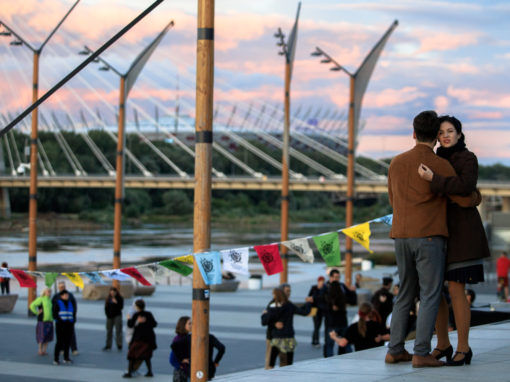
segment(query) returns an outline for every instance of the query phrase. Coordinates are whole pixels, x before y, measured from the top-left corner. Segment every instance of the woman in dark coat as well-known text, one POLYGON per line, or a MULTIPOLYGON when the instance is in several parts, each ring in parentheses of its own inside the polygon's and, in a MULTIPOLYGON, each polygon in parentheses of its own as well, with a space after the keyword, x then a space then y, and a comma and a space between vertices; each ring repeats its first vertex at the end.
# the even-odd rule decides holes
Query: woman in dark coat
POLYGON ((107 320, 106 321, 106 327, 107 333, 106 340, 106 344, 102 351, 107 351, 111 349, 113 338, 113 329, 115 326, 115 336, 117 347, 119 351, 122 349, 122 311, 124 304, 123 298, 117 288, 111 287, 108 295, 105 300, 105 305, 104 309, 107 320))
POLYGON ((261 317, 261 321, 263 326, 274 324, 271 334, 271 350, 269 366, 272 369, 275 365, 277 356, 281 353, 286 354, 287 365, 292 365, 294 352, 297 343, 294 337, 295 335, 293 324, 293 318, 294 314, 305 315, 309 314, 311 309, 311 303, 306 303, 303 307, 298 307, 288 300, 288 297, 282 289, 276 288, 273 291, 273 296, 274 302, 270 304, 268 309, 264 311, 261 317))
POLYGON ((130 343, 127 357, 129 362, 128 372, 123 375, 124 378, 131 378, 133 373, 142 361, 145 361, 148 370, 145 376, 149 377, 153 376, 151 363, 152 353, 157 348, 154 328, 158 325, 151 312, 145 310, 145 302, 141 299, 135 301, 135 307, 137 311, 128 321, 127 324, 130 328, 134 327, 133 335, 130 343))
MULTIPOLYGON (((474 284, 484 281, 483 264, 483 258, 490 256, 488 244, 481 218, 476 207, 462 207, 449 200, 447 207, 447 217, 449 236, 447 244, 447 265, 445 278, 448 282, 448 288, 452 303, 458 335, 458 342, 455 354, 452 359, 453 349, 448 338, 448 309, 445 299, 442 299, 436 323, 436 329, 438 340, 437 347, 432 354, 438 359, 447 356, 447 366, 458 366, 471 363, 472 353, 469 343, 470 308, 465 295, 465 284, 474 284)), ((475 191, 478 177, 478 164, 476 156, 466 148, 461 122, 453 116, 442 116, 440 120, 440 130, 438 138, 441 146, 437 150, 438 155, 448 160, 456 172, 457 177, 444 177, 434 174, 427 166, 420 167, 419 172, 422 178, 431 182, 431 190, 435 193, 466 196, 475 191)))

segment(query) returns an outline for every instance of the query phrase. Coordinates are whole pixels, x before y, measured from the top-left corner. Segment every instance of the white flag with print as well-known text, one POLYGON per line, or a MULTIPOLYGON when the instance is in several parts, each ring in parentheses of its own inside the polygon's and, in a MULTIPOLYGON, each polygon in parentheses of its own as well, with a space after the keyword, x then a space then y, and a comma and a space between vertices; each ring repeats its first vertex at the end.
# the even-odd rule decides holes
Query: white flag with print
POLYGON ((285 241, 281 243, 288 248, 294 253, 301 258, 302 261, 312 263, 314 262, 313 250, 308 243, 308 239, 304 238, 295 239, 290 241, 285 241))
POLYGON ((222 256, 223 260, 223 271, 227 271, 240 274, 249 275, 248 267, 249 253, 249 247, 244 247, 246 248, 241 248, 225 250, 221 251, 222 256))

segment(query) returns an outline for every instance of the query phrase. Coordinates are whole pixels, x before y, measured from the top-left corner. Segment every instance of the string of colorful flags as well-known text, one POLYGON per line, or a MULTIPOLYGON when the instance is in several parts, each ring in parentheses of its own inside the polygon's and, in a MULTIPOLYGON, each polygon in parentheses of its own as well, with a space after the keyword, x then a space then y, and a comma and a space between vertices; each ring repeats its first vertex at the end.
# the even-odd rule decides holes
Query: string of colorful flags
POLYGON ((27 271, 9 268, 0 268, 0 278, 16 278, 21 287, 36 287, 36 283, 32 277, 44 278, 46 286, 51 287, 60 275, 67 277, 73 284, 80 288, 84 288, 84 278, 88 278, 93 283, 105 283, 105 279, 124 281, 134 279, 144 285, 152 285, 142 274, 147 270, 156 278, 164 274, 167 269, 188 277, 194 270, 188 265, 196 262, 206 285, 220 284, 222 280, 222 271, 235 273, 243 275, 249 275, 248 265, 250 248, 255 251, 263 266, 266 273, 271 275, 283 272, 283 266, 278 245, 282 244, 299 257, 303 262, 314 263, 314 251, 311 245, 312 241, 327 266, 339 266, 341 261, 340 243, 338 233, 340 232, 350 237, 372 253, 370 246, 370 223, 382 223, 391 226, 393 215, 389 214, 363 223, 332 232, 264 245, 191 254, 148 264, 110 270, 87 272, 49 272, 27 271))

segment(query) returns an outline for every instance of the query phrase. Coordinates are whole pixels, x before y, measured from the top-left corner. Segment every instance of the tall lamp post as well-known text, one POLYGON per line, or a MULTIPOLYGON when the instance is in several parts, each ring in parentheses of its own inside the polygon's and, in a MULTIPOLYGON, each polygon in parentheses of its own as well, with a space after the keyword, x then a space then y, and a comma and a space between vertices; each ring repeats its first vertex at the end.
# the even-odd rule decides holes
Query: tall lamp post
MULTIPOLYGON (((127 97, 142 69, 168 30, 175 24, 172 19, 160 33, 135 59, 126 73, 122 73, 102 58, 98 56, 98 61, 104 65, 98 69, 105 71, 111 70, 120 77, 118 130, 116 164, 116 176, 114 214, 113 262, 113 269, 120 269, 121 245, 122 207, 124 199, 125 152, 125 112, 127 97)), ((88 55, 92 53, 91 49, 85 46, 83 51, 78 53, 82 55, 88 55)), ((115 279, 112 285, 118 287, 119 282, 115 279)))
MULTIPOLYGON (((350 80, 349 114, 348 115, 348 154, 347 177, 346 223, 346 228, 353 225, 354 184, 355 176, 355 157, 356 133, 358 129, 362 100, 372 73, 379 57, 386 43, 394 29, 399 25, 396 19, 386 32, 365 58, 363 62, 356 72, 352 73, 342 66, 329 55, 317 46, 312 56, 324 57, 320 62, 326 64, 334 64, 329 70, 336 71, 343 71, 349 76, 350 80)), ((352 278, 352 239, 346 236, 345 259, 346 266, 345 275, 346 284, 350 286, 352 278)))
MULTIPOLYGON (((29 231, 28 254, 29 259, 28 268, 29 271, 36 271, 37 265, 37 173, 38 169, 37 154, 38 130, 38 110, 36 107, 32 112, 31 132, 30 153, 30 176, 29 199, 29 231)), ((25 40, 4 22, 0 20, 0 23, 8 32, 0 32, 0 36, 13 36, 17 39, 9 43, 14 46, 19 46, 24 45, 32 51, 33 55, 33 71, 32 94, 32 103, 35 103, 38 99, 39 65, 39 59, 43 49, 50 39, 72 11, 76 7, 80 0, 76 1, 44 41, 39 48, 35 48, 25 40)), ((31 303, 36 297, 36 288, 29 288, 27 302, 29 307, 31 303)), ((28 307, 28 315, 32 314, 28 307)))
MULTIPOLYGON (((297 37, 297 31, 299 15, 301 6, 301 2, 299 2, 295 22, 287 41, 284 40, 285 37, 280 27, 274 37, 278 39, 277 46, 281 48, 278 54, 285 57, 285 79, 284 102, 284 121, 283 138, 282 161, 282 178, 281 201, 281 241, 288 241, 288 235, 289 196, 289 152, 290 130, 290 85, 294 60, 297 37)), ((288 279, 288 250, 286 246, 280 245, 280 251, 282 256, 283 270, 280 274, 280 283, 287 283, 288 279)))

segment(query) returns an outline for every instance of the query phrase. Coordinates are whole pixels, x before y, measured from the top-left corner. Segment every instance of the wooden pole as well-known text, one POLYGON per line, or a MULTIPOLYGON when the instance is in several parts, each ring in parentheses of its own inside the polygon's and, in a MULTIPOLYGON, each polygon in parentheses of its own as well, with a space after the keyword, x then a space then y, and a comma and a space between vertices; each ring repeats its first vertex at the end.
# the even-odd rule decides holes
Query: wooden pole
MULTIPOLYGON (((116 269, 120 268, 121 264, 121 238, 122 216, 122 210, 124 195, 124 184, 123 182, 124 174, 125 126, 125 105, 126 101, 125 84, 125 77, 120 75, 119 113, 118 124, 118 128, 116 164, 116 178, 115 191, 114 214, 114 237, 113 244, 114 248, 113 259, 113 268, 116 269)), ((119 280, 113 280, 112 285, 117 288, 119 287, 119 280)))
MULTIPOLYGON (((198 0, 197 46, 196 104, 195 128, 196 132, 195 143, 195 177, 194 200, 194 239, 193 248, 195 253, 210 249, 211 188, 212 146, 213 139, 212 135, 214 64, 214 0, 198 0)), ((193 269, 192 314, 191 378, 191 382, 201 382, 208 380, 209 336, 209 289, 202 278, 196 260, 193 269)))
MULTIPOLYGON (((284 120, 283 143, 282 158, 282 179, 281 202, 281 241, 288 241, 288 230, 289 200, 289 151, 290 129, 290 62, 286 59, 285 72, 285 83, 284 106, 284 111, 285 115, 284 120)), ((288 281, 288 250, 286 246, 282 245, 280 247, 280 252, 282 256, 283 270, 280 274, 280 284, 287 283, 288 281)))
MULTIPOLYGON (((37 174, 38 170, 37 153, 38 129, 38 109, 36 108, 32 111, 31 132, 30 155, 30 177, 29 200, 29 231, 28 254, 28 271, 36 271, 37 267, 37 174)), ((39 59, 40 53, 37 51, 33 51, 33 81, 32 102, 35 103, 38 98, 39 59)), ((29 307, 31 303, 36 297, 37 292, 36 288, 29 288, 27 303, 28 315, 32 315, 29 307)), ((35 277, 31 278, 36 281, 35 277)))
MULTIPOLYGON (((348 155, 347 178, 347 187, 346 216, 346 227, 349 227, 353 225, 354 184, 355 173, 354 169, 355 155, 354 156, 355 140, 354 115, 354 105, 355 77, 350 74, 350 97, 349 104, 348 127, 348 155)), ((349 286, 351 285, 352 275, 352 247, 353 243, 352 238, 346 236, 345 264, 345 283, 349 286)))

